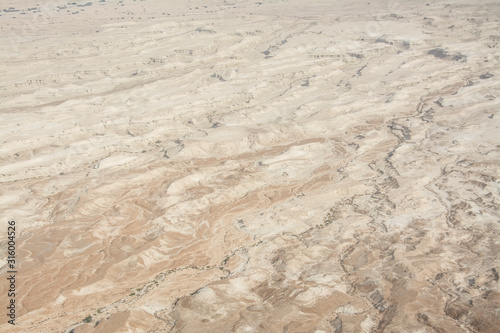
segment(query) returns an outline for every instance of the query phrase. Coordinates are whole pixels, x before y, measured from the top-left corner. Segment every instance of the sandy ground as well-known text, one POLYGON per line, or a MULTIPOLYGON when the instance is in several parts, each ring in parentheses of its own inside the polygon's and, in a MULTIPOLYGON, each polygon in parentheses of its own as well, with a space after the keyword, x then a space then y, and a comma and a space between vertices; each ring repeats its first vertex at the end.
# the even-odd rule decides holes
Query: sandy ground
MULTIPOLYGON (((17 325, 13 328, 2 314, 1 332, 464 332, 497 332, 500 326, 499 109, 500 4, 496 1, 199 1, 121 0, 91 1, 3 0, 0 4, 1 39, 0 134, 1 222, 6 231, 8 219, 17 221, 17 325)), ((7 264, 1 261, 0 306, 7 306, 7 264)), ((0 233, 2 257, 6 254, 7 234, 0 233)))

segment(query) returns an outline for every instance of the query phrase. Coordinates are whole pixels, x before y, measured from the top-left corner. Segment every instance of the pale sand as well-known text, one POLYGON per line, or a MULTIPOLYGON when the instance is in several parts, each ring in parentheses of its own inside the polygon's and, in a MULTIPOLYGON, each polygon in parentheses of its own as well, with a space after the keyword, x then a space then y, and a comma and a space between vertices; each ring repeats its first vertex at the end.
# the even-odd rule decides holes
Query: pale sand
MULTIPOLYGON (((500 5, 495 1, 376 1, 122 1, 108 0, 83 7, 55 1, 3 0, 0 9, 14 7, 27 12, 1 12, 1 147, 1 221, 16 219, 18 228, 17 326, 13 328, 2 314, 1 332, 298 332, 496 332, 500 326, 499 249, 499 76, 500 5), (90 324, 81 320, 92 314, 90 324)), ((0 283, 0 306, 8 304, 6 279, 0 283)), ((6 248, 6 232, 0 232, 2 251, 6 248)))

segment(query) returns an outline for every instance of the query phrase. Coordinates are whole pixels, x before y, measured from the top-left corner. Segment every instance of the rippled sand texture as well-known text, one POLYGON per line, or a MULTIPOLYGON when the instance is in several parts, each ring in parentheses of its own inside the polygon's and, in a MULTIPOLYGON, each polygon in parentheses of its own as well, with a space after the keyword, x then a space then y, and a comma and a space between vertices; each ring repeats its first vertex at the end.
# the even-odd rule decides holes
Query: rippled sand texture
MULTIPOLYGON (((18 325, 12 329, 2 314, 0 331, 19 332, 484 332, 497 332, 500 326, 499 125, 499 2, 423 1, 263 1, 258 2, 110 1, 80 7, 62 2, 8 0, 0 5, 21 10, 1 12, 1 219, 18 221, 18 325)), ((2 277, 0 296, 6 305, 7 283, 2 277)), ((6 234, 1 232, 2 252, 6 247, 6 234)))

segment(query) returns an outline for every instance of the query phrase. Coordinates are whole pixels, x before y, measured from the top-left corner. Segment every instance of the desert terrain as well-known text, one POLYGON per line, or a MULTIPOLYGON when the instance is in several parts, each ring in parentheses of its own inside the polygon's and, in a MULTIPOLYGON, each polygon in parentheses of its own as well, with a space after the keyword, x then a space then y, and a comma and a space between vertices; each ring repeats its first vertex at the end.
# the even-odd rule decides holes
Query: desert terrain
POLYGON ((0 302, 3 310, 8 304, 7 221, 16 220, 17 235, 16 326, 11 325, 2 309, 1 332, 312 332, 384 332, 431 333, 500 332, 500 188, 499 183, 500 3, 496 1, 365 1, 264 1, 107 0, 103 1, 4 0, 0 2, 0 173, 1 263, 0 302))

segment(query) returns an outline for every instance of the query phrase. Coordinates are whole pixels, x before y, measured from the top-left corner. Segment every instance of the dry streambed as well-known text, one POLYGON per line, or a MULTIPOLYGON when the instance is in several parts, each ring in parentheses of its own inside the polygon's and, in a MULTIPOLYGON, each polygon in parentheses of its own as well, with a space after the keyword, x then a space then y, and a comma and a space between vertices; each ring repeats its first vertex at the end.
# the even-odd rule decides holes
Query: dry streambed
POLYGON ((1 98, 1 143, 2 219, 17 219, 20 268, 17 331, 186 332, 494 332, 499 325, 499 239, 498 40, 497 4, 387 2, 367 5, 323 2, 202 3, 170 4, 154 1, 109 1, 56 8, 31 5, 2 11, 3 35, 1 98), (27 34, 29 23, 43 13, 40 30, 27 34))

